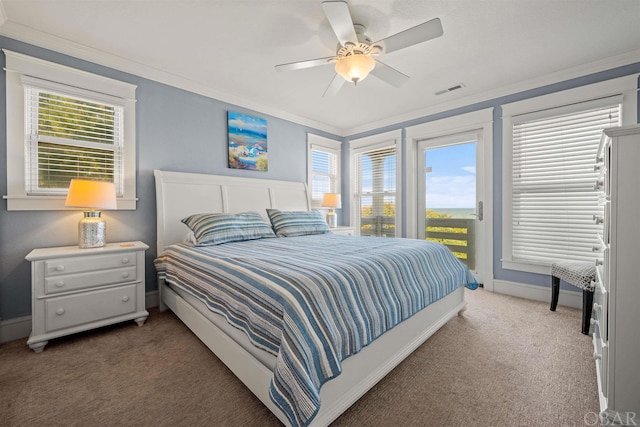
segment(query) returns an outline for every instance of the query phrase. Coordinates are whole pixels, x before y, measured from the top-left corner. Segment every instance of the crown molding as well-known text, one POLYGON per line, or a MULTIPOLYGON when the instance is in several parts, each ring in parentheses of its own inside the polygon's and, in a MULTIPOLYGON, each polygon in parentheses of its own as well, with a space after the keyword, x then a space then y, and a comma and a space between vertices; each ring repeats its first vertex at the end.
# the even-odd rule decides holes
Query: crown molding
POLYGON ((0 35, 16 40, 80 59, 164 84, 258 112, 336 135, 341 136, 342 130, 330 125, 303 117, 240 97, 221 92, 179 75, 171 73, 89 47, 79 43, 45 33, 7 20, 2 9, 2 0, 0 0, 0 35))
POLYGON ((7 17, 6 12, 4 6, 3 0, 0 0, 0 27, 7 21, 7 17))
POLYGON ((562 70, 535 78, 457 99, 433 105, 423 109, 413 111, 409 113, 390 117, 360 126, 344 130, 343 136, 355 135, 384 127, 417 119, 427 116, 486 101, 561 82, 631 64, 640 62, 640 49, 586 64, 562 70))

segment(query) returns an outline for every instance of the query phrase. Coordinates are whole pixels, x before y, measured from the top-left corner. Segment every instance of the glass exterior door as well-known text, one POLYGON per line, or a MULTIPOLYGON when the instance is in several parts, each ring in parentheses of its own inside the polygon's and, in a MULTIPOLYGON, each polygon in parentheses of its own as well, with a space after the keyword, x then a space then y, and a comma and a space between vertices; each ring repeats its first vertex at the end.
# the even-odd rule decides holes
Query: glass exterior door
POLYGON ((482 202, 478 195, 477 163, 478 153, 477 134, 454 135, 444 138, 421 141, 418 147, 419 192, 418 237, 444 244, 471 270, 476 272, 478 263, 478 241, 480 236, 478 222, 482 220, 482 202))

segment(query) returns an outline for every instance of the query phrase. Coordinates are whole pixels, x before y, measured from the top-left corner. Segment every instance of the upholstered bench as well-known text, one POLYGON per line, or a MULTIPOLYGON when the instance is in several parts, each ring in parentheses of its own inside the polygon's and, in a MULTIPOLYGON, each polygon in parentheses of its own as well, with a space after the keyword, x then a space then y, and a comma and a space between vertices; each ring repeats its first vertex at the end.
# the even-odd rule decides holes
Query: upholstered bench
POLYGON ((584 262, 565 261, 552 264, 551 274, 552 278, 552 294, 550 311, 555 311, 557 306, 561 279, 570 284, 583 289, 582 334, 589 334, 590 321, 592 310, 594 289, 595 289, 596 268, 594 262, 584 262))

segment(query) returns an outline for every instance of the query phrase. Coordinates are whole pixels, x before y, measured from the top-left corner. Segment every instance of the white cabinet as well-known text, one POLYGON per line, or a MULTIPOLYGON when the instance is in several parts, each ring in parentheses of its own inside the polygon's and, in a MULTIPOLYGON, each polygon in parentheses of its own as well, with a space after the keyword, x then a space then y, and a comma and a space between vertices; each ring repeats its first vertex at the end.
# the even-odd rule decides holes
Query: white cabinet
POLYGON ((640 336, 637 331, 640 326, 640 271, 637 266, 640 241, 640 141, 640 125, 605 129, 597 167, 602 171, 598 185, 603 185, 604 192, 600 200, 604 210, 604 230, 600 239, 604 247, 603 261, 598 263, 592 318, 594 351, 601 411, 606 420, 603 424, 637 425, 640 415, 640 336))
POLYGON ((128 320, 134 320, 141 326, 149 315, 145 308, 145 265, 144 258, 147 245, 141 242, 127 242, 125 243, 112 243, 100 248, 80 249, 78 246, 36 249, 30 252, 25 258, 31 262, 32 286, 32 332, 26 344, 36 352, 41 352, 50 339, 111 324, 128 320))

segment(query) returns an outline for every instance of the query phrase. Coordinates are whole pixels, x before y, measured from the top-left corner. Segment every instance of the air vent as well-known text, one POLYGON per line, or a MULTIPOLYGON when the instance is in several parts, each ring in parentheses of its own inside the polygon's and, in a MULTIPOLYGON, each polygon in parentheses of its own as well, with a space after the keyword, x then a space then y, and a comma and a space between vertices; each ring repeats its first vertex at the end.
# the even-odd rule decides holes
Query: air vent
POLYGON ((457 90, 461 89, 466 86, 462 83, 460 83, 446 89, 436 92, 435 95, 440 95, 451 92, 457 90))

